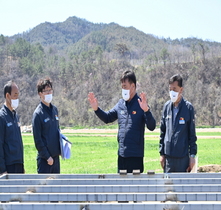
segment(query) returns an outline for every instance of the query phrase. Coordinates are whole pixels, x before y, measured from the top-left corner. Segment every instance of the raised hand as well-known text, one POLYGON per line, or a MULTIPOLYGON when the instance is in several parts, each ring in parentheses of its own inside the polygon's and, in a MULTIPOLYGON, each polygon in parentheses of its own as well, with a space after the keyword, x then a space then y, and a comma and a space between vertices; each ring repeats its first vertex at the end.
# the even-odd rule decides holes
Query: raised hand
POLYGON ((142 108, 144 112, 147 112, 149 109, 147 102, 146 94, 143 92, 141 92, 140 95, 141 101, 139 98, 138 101, 141 108, 141 110, 142 108))
POLYGON ((96 111, 98 108, 98 102, 96 98, 95 97, 94 93, 93 92, 89 92, 88 96, 88 100, 93 110, 96 111))

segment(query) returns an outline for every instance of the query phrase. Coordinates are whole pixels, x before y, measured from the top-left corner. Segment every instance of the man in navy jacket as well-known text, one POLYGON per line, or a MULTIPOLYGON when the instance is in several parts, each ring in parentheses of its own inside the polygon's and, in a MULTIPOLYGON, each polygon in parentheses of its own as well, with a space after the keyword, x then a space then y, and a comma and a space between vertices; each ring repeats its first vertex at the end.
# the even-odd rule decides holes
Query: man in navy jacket
POLYGON ((160 130, 160 146, 159 150, 160 156, 160 162, 163 169, 165 173, 172 172, 183 172, 190 171, 193 167, 195 163, 195 156, 197 153, 197 149, 195 128, 194 109, 191 103, 183 99, 182 94, 183 91, 182 78, 179 74, 173 76, 169 79, 169 83, 170 95, 171 100, 166 102, 163 108, 160 130))
POLYGON ((52 99, 52 92, 53 94, 52 83, 49 77, 45 79, 38 80, 37 88, 41 101, 40 103, 34 112, 32 121, 34 141, 35 141, 35 145, 38 151, 37 162, 37 167, 38 173, 60 173, 60 164, 59 155, 61 154, 60 147, 59 121, 57 108, 51 103, 52 99))
POLYGON ((15 110, 18 106, 19 102, 19 90, 17 85, 13 81, 9 81, 4 87, 4 91, 5 103, 0 111, 0 174, 5 173, 24 173, 23 145, 20 128, 20 123, 17 114, 15 110))
POLYGON ((148 106, 145 93, 142 92, 139 98, 136 92, 136 78, 134 72, 130 71, 125 71, 121 78, 122 91, 122 95, 123 99, 120 99, 116 105, 110 110, 106 112, 101 109, 98 105, 98 102, 93 93, 89 93, 88 98, 91 106, 94 110, 96 115, 105 123, 110 123, 118 119, 119 130, 118 133, 118 142, 119 146, 118 153, 118 170, 127 170, 128 173, 132 173, 134 169, 135 170, 140 170, 141 174, 143 171, 144 143, 144 139, 145 123, 149 130, 153 131, 155 129, 156 123, 148 106))

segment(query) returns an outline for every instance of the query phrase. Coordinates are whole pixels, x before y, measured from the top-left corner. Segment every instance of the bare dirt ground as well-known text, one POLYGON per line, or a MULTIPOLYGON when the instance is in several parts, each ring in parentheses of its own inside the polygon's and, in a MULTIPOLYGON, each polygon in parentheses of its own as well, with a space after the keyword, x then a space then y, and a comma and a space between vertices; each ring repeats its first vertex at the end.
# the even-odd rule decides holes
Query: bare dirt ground
MULTIPOLYGON (((67 133, 117 133, 118 129, 98 129, 94 128, 96 129, 80 129, 76 130, 72 129, 63 129, 62 132, 67 133)), ((221 128, 198 128, 197 127, 196 132, 221 132, 221 128)), ((156 132, 160 133, 160 129, 158 128, 153 131, 154 132, 156 132)), ((152 131, 146 131, 146 133, 147 133, 152 131)))
POLYGON ((221 165, 211 164, 212 165, 208 165, 200 166, 197 171, 198 172, 205 172, 210 173, 221 172, 221 165))

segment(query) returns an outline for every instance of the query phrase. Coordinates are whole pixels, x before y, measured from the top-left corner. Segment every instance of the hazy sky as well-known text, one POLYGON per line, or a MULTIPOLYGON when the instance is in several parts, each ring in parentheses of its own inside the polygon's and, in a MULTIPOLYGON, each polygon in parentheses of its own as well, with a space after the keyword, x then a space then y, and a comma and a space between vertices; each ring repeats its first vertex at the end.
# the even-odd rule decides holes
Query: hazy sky
POLYGON ((6 35, 10 36, 31 29, 41 23, 47 21, 52 23, 65 21, 69 16, 76 16, 87 20, 94 23, 106 23, 115 22, 122 26, 132 26, 146 33, 155 35, 159 37, 169 37, 173 39, 177 38, 196 37, 201 39, 221 42, 221 0, 0 0, 0 34, 6 35))

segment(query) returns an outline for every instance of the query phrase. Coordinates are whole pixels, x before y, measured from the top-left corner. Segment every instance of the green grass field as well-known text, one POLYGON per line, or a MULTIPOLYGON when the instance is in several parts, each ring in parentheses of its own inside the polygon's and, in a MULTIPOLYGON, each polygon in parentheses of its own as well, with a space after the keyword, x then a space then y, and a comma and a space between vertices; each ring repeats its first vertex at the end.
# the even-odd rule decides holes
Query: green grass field
MULTIPOLYGON (((72 134, 67 134, 68 138, 72 143, 72 154, 71 159, 65 160, 61 160, 61 174, 98 174, 117 173, 117 152, 118 146, 115 133, 101 133, 103 134, 95 133, 92 134, 98 136, 93 136, 88 133, 74 133, 72 134)), ((197 139, 198 149, 198 166, 201 166, 211 164, 221 164, 220 148, 221 148, 221 132, 202 132, 197 133, 198 141, 197 139), (216 135, 216 138, 211 137, 216 135)), ((144 168, 144 172, 151 170, 155 170, 156 173, 162 173, 159 161, 158 145, 159 141, 159 133, 151 132, 149 136, 148 132, 145 136, 145 147, 144 168)), ((25 169, 27 174, 37 174, 36 157, 37 153, 35 148, 33 139, 32 135, 23 135, 24 152, 25 160, 25 169)))

